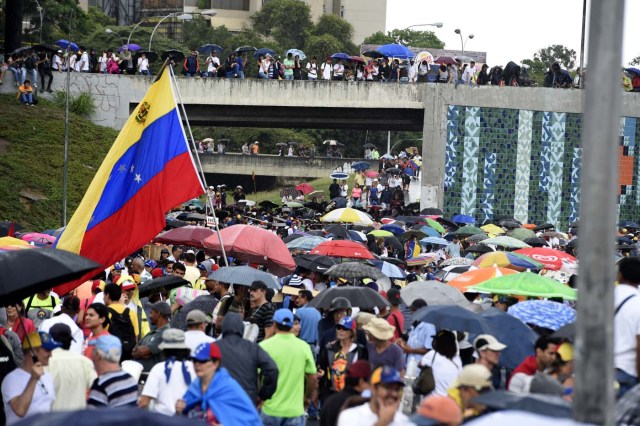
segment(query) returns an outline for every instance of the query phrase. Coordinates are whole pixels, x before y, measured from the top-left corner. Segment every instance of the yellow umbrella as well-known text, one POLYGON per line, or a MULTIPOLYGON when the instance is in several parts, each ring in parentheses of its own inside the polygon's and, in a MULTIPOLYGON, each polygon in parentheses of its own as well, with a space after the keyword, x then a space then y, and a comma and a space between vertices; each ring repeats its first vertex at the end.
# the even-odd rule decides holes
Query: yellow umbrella
POLYGON ((27 242, 13 237, 0 237, 0 246, 17 246, 28 247, 31 245, 27 242))
POLYGON ((488 234, 499 235, 500 235, 505 233, 504 229, 494 224, 488 224, 483 226, 480 228, 488 234))

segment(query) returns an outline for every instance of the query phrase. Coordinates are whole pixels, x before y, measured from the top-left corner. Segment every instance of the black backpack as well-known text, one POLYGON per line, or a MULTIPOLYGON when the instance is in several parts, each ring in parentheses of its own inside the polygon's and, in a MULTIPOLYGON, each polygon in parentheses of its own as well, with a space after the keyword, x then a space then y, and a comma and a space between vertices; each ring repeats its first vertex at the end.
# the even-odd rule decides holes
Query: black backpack
POLYGON ((116 312, 114 309, 109 307, 108 309, 111 315, 110 320, 109 333, 119 338, 122 343, 122 352, 121 361, 133 359, 131 357, 132 351, 136 344, 136 338, 133 325, 129 315, 129 308, 126 308, 121 314, 116 312))

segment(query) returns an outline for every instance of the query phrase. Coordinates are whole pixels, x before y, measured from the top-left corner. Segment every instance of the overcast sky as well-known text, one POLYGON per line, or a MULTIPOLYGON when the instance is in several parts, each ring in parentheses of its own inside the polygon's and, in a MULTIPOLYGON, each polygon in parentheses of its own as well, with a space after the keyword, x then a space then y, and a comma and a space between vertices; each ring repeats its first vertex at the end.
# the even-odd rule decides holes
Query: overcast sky
MULTIPOLYGON (((553 44, 562 44, 576 51, 576 65, 579 61, 581 33, 582 0, 538 0, 534 2, 495 0, 455 0, 455 2, 445 2, 433 0, 387 0, 387 31, 397 28, 405 28, 411 25, 441 22, 445 25, 439 28, 425 26, 414 29, 433 30, 438 37, 445 42, 447 48, 461 49, 460 37, 454 33, 455 28, 460 28, 464 37, 472 33, 475 37, 466 43, 465 50, 486 51, 488 65, 503 65, 512 60, 518 62, 523 59, 532 58, 535 51, 553 44)), ((623 51, 623 60, 625 65, 633 58, 640 55, 640 0, 626 0, 623 51)))

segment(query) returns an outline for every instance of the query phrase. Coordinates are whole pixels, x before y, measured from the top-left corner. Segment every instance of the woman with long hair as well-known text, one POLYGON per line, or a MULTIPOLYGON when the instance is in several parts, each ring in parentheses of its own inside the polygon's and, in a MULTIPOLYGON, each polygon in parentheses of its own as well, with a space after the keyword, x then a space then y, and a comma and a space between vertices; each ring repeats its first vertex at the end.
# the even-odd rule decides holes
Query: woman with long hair
POLYGON ((10 329, 17 334, 21 342, 24 340, 27 335, 37 330, 36 329, 34 322, 30 319, 26 317, 24 310, 24 305, 22 301, 19 301, 14 304, 6 306, 7 322, 7 328, 10 329))
POLYGON ((434 395, 447 396, 447 392, 462 370, 462 363, 459 354, 455 333, 448 330, 441 330, 435 336, 432 343, 433 349, 425 354, 420 362, 420 366, 431 366, 435 382, 435 388, 430 395, 434 395))

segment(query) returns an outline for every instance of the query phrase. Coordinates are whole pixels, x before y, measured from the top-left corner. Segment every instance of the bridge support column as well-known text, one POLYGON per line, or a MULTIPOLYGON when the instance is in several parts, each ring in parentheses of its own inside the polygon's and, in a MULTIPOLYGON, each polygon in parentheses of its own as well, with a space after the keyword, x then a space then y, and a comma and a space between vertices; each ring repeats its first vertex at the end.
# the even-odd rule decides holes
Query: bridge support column
POLYGON ((421 188, 420 205, 421 209, 429 207, 437 207, 443 210, 444 196, 444 187, 446 144, 446 130, 447 106, 439 89, 441 85, 435 84, 422 84, 426 93, 424 97, 424 118, 422 152, 423 163, 421 177, 421 188))

